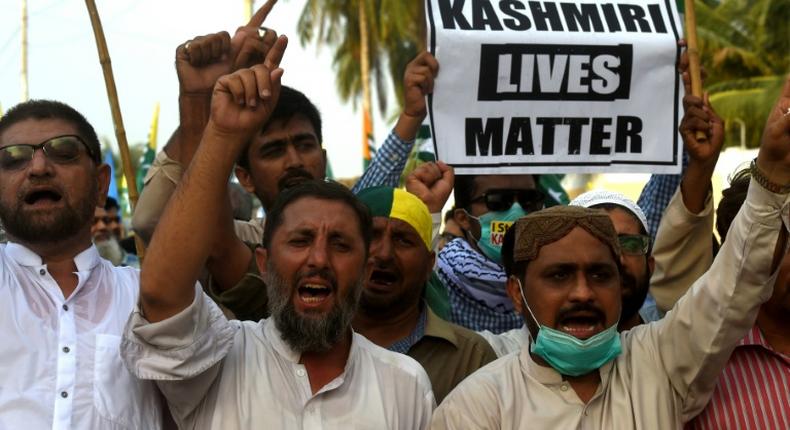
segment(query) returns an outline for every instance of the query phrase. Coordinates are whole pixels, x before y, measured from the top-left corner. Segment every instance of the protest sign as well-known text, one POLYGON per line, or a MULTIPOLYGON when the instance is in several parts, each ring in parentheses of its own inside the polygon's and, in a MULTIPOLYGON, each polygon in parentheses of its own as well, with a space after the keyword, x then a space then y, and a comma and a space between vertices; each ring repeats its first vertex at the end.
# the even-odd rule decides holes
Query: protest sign
POLYGON ((674 0, 551 1, 485 0, 427 0, 426 13, 429 29, 429 48, 440 64, 440 71, 428 103, 436 154, 462 174, 640 172, 679 173, 683 145, 677 130, 682 114, 682 82, 676 71, 681 51, 677 44, 682 29, 674 0))

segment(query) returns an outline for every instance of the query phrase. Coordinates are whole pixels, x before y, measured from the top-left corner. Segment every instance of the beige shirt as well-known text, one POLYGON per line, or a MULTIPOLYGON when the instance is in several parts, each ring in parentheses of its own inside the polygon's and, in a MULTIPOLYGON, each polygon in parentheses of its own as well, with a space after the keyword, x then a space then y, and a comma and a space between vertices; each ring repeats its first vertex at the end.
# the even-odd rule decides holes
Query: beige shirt
POLYGON ((653 250, 655 261, 655 270, 651 277, 650 291, 660 311, 665 312, 672 308, 698 278, 708 270, 713 259, 712 239, 713 219, 713 208, 711 196, 709 194, 703 211, 698 214, 691 213, 684 205, 681 191, 679 187, 666 208, 658 229, 653 250))
POLYGON ((735 346, 753 325, 759 305, 770 297, 772 284, 770 269, 773 251, 781 224, 780 211, 786 217, 790 200, 787 196, 772 194, 752 182, 745 204, 732 226, 729 237, 710 269, 661 321, 640 326, 620 334, 624 352, 599 369, 601 382, 594 397, 584 405, 570 385, 553 369, 535 364, 525 346, 520 352, 503 357, 464 380, 444 401, 434 413, 432 429, 678 429, 704 408, 715 386, 718 376, 735 346))
MULTIPOLYGON (((132 218, 132 224, 135 231, 143 238, 145 242, 149 242, 160 217, 163 213, 168 201, 182 177, 184 169, 178 162, 168 157, 164 151, 159 151, 144 180, 145 187, 143 192, 140 196, 132 218)), ((263 219, 256 219, 249 221, 234 220, 236 235, 243 241, 253 243, 261 243, 263 235, 263 219)))
POLYGON ((190 429, 391 429, 414 430, 427 428, 435 402, 428 377, 420 365, 410 357, 382 349, 355 332, 344 372, 316 393, 312 393, 306 369, 300 362, 300 356, 283 341, 272 319, 251 322, 228 321, 208 297, 197 288, 195 301, 181 313, 159 323, 148 323, 138 310, 130 317, 122 345, 122 355, 128 368, 139 378, 155 380, 166 398, 179 428, 190 429))

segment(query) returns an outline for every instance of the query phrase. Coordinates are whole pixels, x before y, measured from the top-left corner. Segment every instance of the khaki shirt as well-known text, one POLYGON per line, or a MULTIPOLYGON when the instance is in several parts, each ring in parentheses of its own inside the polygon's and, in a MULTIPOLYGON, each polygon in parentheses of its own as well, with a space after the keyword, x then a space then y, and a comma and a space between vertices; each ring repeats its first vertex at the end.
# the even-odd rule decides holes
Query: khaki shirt
POLYGON ((485 340, 474 332, 457 325, 445 321, 438 317, 430 308, 426 306, 427 314, 424 336, 409 349, 407 355, 413 358, 423 366, 431 382, 437 403, 441 403, 447 394, 465 378, 483 366, 496 359, 495 353, 485 340))
POLYGON ((519 353, 503 357, 469 377, 447 396, 435 413, 432 422, 432 429, 519 429, 523 428, 574 429, 678 429, 704 408, 733 349, 754 323, 759 306, 770 297, 773 283, 770 267, 774 248, 783 220, 779 214, 787 215, 790 197, 771 193, 752 182, 746 201, 731 228, 728 238, 711 267, 662 320, 640 326, 620 334, 624 350, 617 358, 598 369, 601 381, 593 398, 585 405, 562 375, 551 368, 537 365, 526 347, 519 353))

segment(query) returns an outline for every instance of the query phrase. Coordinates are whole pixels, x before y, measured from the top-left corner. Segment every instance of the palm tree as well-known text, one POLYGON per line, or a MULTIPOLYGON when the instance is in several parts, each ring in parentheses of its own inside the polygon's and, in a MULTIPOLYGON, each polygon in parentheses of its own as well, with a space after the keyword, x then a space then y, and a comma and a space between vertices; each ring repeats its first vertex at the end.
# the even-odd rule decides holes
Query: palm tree
POLYGON ((746 145, 753 147, 758 145, 766 117, 790 67, 790 3, 786 0, 695 0, 697 13, 700 56, 708 74, 706 89, 711 94, 711 102, 728 124, 727 144, 739 142, 740 127, 746 127, 746 145))
POLYGON ((355 107, 357 100, 361 98, 363 115, 363 160, 370 160, 370 148, 369 143, 372 139, 373 130, 371 118, 372 101, 371 80, 376 84, 379 110, 384 113, 388 107, 386 86, 391 79, 397 94, 402 93, 401 76, 407 62, 416 55, 420 28, 421 3, 398 0, 308 0, 302 12, 298 25, 300 40, 303 45, 311 41, 328 45, 334 48, 333 64, 336 72, 336 84, 341 101, 351 101, 355 107))

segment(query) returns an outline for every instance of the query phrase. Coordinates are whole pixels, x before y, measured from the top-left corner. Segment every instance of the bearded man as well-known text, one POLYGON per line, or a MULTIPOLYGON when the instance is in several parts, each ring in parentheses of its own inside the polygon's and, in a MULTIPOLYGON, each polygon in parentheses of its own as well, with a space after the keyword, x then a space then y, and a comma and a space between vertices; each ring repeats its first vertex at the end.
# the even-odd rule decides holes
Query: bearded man
POLYGON ((232 219, 223 212, 227 178, 250 137, 268 121, 278 101, 283 70, 278 67, 287 39, 280 37, 263 63, 218 79, 212 98, 212 113, 197 152, 155 231, 142 271, 140 309, 130 318, 122 351, 126 364, 139 378, 157 380, 180 427, 201 429, 294 428, 372 428, 412 430, 426 428, 435 403, 427 375, 417 362, 407 356, 384 350, 352 331, 350 325, 361 293, 372 229, 369 212, 348 189, 339 184, 320 181, 304 181, 280 192, 267 214, 262 247, 255 251, 257 266, 267 286, 272 317, 258 322, 227 321, 217 306, 194 284, 216 241, 233 231, 232 219), (201 213, 199 220, 189 214, 201 213), (218 226, 214 232, 205 225, 218 226))
POLYGON ((14 106, 0 120, 0 216, 10 241, 0 247, 0 329, 3 341, 0 351, 0 427, 12 429, 96 429, 161 428, 163 418, 154 384, 135 379, 122 364, 119 353, 120 334, 138 298, 139 271, 128 268, 117 268, 100 256, 92 242, 91 229, 95 207, 104 205, 111 169, 100 161, 100 146, 95 131, 82 115, 67 105, 55 101, 35 100, 14 106))

